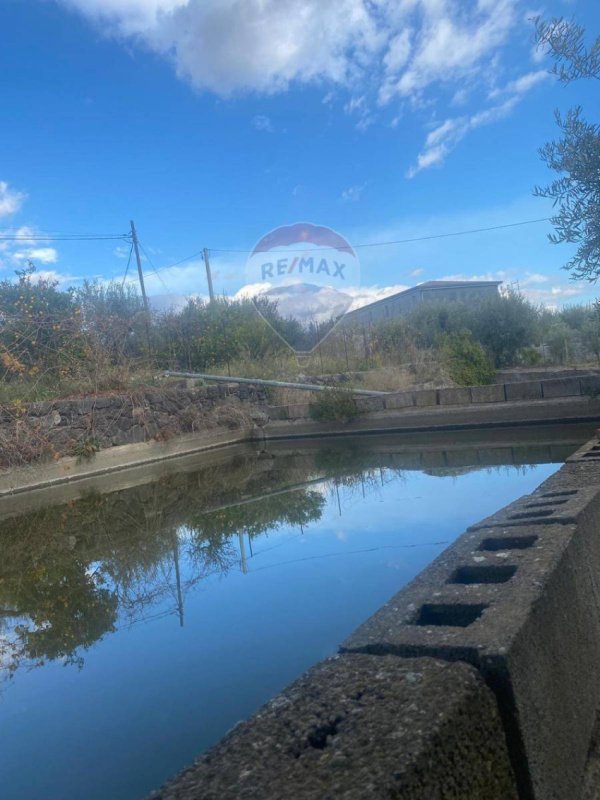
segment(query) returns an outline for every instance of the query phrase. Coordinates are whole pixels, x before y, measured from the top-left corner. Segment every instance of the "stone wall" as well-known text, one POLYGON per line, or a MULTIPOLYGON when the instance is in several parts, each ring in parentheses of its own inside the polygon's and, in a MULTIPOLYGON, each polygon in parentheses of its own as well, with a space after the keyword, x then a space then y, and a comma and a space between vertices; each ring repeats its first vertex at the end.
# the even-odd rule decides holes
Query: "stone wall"
POLYGON ((166 440, 179 434, 217 427, 234 428, 263 417, 260 408, 266 406, 267 394, 258 387, 232 383, 189 388, 183 383, 173 387, 145 389, 125 394, 110 394, 0 407, 0 466, 11 466, 69 455, 90 456, 97 450, 114 446, 154 440, 166 440))

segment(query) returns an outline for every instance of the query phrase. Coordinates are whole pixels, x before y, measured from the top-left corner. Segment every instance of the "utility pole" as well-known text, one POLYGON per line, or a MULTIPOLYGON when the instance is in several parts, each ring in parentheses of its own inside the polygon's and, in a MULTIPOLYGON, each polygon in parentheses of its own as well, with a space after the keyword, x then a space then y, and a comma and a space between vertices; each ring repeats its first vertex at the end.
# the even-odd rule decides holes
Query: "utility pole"
POLYGON ((173 543, 173 551, 175 571, 176 581, 177 605, 180 627, 184 627, 184 611, 183 596, 181 586, 181 580, 179 564, 179 544, 176 531, 172 533, 173 543))
POLYGON ((149 306, 145 288, 140 256, 139 249, 139 244, 137 234, 133 220, 130 221, 131 229, 131 234, 136 258, 139 281, 145 312, 145 322, 146 336, 148 348, 148 352, 150 353, 150 328, 149 324, 150 318, 149 306))
POLYGON ((213 288, 211 271, 209 259, 209 253, 207 248, 203 248, 203 253, 206 270, 208 287, 210 303, 212 304, 214 301, 214 292, 213 288))
POLYGON ((239 544, 240 554, 240 560, 241 570, 243 574, 247 574, 248 571, 244 540, 243 536, 243 532, 238 531, 239 544))

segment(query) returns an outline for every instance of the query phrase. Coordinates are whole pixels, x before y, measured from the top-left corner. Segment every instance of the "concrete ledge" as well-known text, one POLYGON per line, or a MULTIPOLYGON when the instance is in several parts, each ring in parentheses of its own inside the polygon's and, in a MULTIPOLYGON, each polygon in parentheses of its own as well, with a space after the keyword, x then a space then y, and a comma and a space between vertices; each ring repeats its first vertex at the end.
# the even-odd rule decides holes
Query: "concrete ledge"
POLYGON ((474 386, 470 388, 472 403, 503 402, 506 398, 504 384, 491 384, 493 385, 478 386, 474 386))
POLYGON ((384 398, 386 409, 395 409, 414 406, 414 392, 398 392, 389 395, 384 398))
POLYGON ((462 387, 458 388, 454 388, 438 389, 438 405, 456 405, 467 404, 471 402, 471 392, 469 387, 462 387))
POLYGON ((423 390, 414 392, 414 406, 433 406, 437 405, 437 390, 434 389, 430 390, 423 390))
POLYGON ((563 378, 559 379, 546 380, 541 382, 542 394, 543 398, 550 398, 572 396, 581 395, 581 386, 579 378, 563 378))
POLYGON ((344 652, 392 653, 406 657, 426 656, 466 661, 477 667, 498 698, 521 797, 542 800, 577 800, 580 796, 600 698, 597 670, 600 659, 600 562, 600 499, 598 482, 600 466, 588 464, 568 464, 531 494, 468 531, 344 643, 344 652), (581 485, 581 469, 589 470, 587 488, 581 485), (546 517, 531 516, 539 511, 551 513, 546 517))
POLYGON ((175 437, 165 442, 155 441, 118 446, 99 451, 89 459, 81 460, 75 457, 65 457, 56 462, 39 464, 0 471, 0 497, 27 491, 34 488, 55 486, 96 476, 195 453, 249 441, 255 436, 255 427, 245 427, 233 430, 215 429, 175 437))
POLYGON ((367 412, 380 411, 385 408, 384 401, 384 397, 380 396, 375 396, 373 397, 356 397, 355 402, 357 409, 361 412, 367 412))
POLYGON ((382 800, 396 798, 407 800, 516 800, 517 794, 494 696, 472 668, 465 664, 450 664, 427 659, 403 659, 362 655, 344 655, 319 664, 259 711, 253 718, 235 728, 225 739, 172 782, 151 796, 156 800, 306 800, 382 800))
POLYGON ((349 422, 321 423, 305 418, 286 421, 273 419, 263 430, 266 439, 338 436, 350 434, 380 432, 437 431, 511 425, 526 425, 583 421, 600 422, 600 399, 585 397, 570 397, 524 403, 518 402, 482 403, 458 406, 407 407, 363 414, 357 419, 349 422))
POLYGON ((541 381, 531 381, 512 384, 505 384, 506 401, 537 400, 543 398, 541 381))

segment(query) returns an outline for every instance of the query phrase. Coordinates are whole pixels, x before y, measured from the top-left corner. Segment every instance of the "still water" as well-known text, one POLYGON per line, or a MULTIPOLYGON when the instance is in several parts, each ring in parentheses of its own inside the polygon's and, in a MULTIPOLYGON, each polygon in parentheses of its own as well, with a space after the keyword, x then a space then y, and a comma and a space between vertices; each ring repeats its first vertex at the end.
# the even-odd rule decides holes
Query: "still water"
POLYGON ((589 430, 573 427, 566 431, 539 428, 528 436, 532 444, 517 446, 526 434, 508 432, 457 438, 369 437, 341 442, 272 445, 268 454, 249 447, 125 473, 90 487, 55 489, 50 507, 21 499, 22 510, 0 508, 0 797, 10 800, 140 800, 311 665, 334 652, 341 640, 433 559, 470 524, 536 487, 590 435, 589 430))

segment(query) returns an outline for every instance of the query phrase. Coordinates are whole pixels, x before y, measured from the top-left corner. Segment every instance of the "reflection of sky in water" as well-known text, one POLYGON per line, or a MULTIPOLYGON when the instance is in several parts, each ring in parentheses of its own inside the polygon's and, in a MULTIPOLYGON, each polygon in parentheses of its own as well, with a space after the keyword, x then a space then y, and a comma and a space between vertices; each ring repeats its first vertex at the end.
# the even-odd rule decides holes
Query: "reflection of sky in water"
POLYGON ((344 486, 327 481, 309 487, 326 499, 321 518, 302 526, 285 524, 252 538, 235 534, 227 541, 226 571, 210 570, 201 581, 191 553, 192 537, 188 527, 182 527, 172 556, 135 586, 149 603, 131 615, 121 607, 115 633, 108 634, 86 652, 83 670, 53 662, 31 671, 19 670, 0 699, 0 782, 2 800, 135 800, 157 786, 316 661, 334 652, 340 641, 445 548, 465 527, 532 489, 558 468, 552 463, 529 468, 503 467, 443 476, 376 469, 344 486), (184 626, 180 628, 175 560, 179 568, 184 626))

